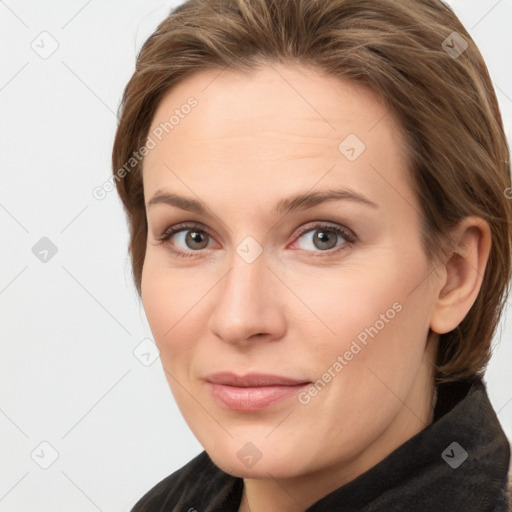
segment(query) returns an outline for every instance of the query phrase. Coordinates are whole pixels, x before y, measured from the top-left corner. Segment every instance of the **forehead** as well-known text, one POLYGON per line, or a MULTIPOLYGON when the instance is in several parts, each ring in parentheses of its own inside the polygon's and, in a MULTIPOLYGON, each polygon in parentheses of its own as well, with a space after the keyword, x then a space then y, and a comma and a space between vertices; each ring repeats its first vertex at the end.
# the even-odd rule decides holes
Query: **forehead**
MULTIPOLYGON (((365 132, 373 128, 384 116, 389 124, 398 125, 381 99, 364 85, 341 79, 302 65, 272 64, 246 72, 231 70, 206 70, 197 72, 178 83, 162 99, 153 118, 152 129, 169 121, 173 113, 183 107, 192 96, 197 100, 197 106, 190 112, 194 117, 201 116, 201 126, 194 125, 194 131, 198 138, 207 135, 209 139, 228 136, 235 137, 252 136, 258 129, 260 137, 268 129, 284 129, 290 136, 331 138, 336 141, 343 137, 343 132, 348 124, 364 138, 365 132), (307 122, 309 131, 303 130, 307 122)), ((175 124, 170 131, 177 132, 186 130, 187 126, 180 115, 180 131, 175 124)), ((195 134, 188 132, 188 139, 195 134)))
POLYGON ((207 193, 210 182, 221 183, 226 193, 241 191, 250 194, 263 187, 270 192, 269 185, 275 184, 278 193, 278 183, 294 183, 312 186, 320 179, 325 186, 344 184, 353 188, 368 187, 378 192, 385 180, 395 183, 395 187, 408 189, 407 159, 400 125, 384 103, 365 86, 325 74, 305 66, 271 64, 246 73, 229 70, 211 70, 198 72, 180 82, 164 96, 157 109, 149 133, 160 133, 161 138, 144 160, 144 186, 146 194, 161 188, 176 187, 185 192, 184 181, 195 190, 207 193), (193 108, 183 107, 195 103, 193 108))

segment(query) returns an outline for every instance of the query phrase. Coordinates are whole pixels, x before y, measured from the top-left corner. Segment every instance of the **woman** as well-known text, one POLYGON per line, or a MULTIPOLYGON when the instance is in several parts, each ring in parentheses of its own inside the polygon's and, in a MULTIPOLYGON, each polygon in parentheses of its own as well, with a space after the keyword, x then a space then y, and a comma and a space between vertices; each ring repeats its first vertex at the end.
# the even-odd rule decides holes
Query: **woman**
POLYGON ((133 272, 172 392, 187 423, 205 451, 143 495, 132 511, 231 511, 246 512, 450 510, 508 511, 509 444, 489 401, 482 378, 491 352, 491 343, 506 297, 511 270, 511 218, 509 153, 493 87, 479 50, 449 7, 437 0, 189 0, 169 15, 145 43, 124 94, 113 154, 114 179, 128 215, 133 272))

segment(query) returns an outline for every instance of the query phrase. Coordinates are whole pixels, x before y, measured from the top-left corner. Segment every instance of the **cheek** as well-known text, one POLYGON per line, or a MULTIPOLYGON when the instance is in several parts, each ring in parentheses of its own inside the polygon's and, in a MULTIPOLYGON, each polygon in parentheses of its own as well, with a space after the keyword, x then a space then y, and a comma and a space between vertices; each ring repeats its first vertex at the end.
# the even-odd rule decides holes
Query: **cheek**
POLYGON ((320 273, 305 279, 297 273, 294 280, 288 279, 288 286, 294 290, 301 302, 292 299, 286 309, 290 316, 289 327, 298 331, 294 334, 305 343, 308 337, 316 333, 314 347, 315 351, 320 348, 320 352, 347 351, 353 339, 359 339, 364 347, 364 342, 376 338, 403 338, 397 335, 403 327, 409 324, 421 326, 426 320, 426 309, 421 296, 422 290, 415 294, 409 293, 424 276, 424 271, 418 267, 417 271, 389 261, 378 266, 366 264, 353 265, 342 270, 320 273), (301 337, 301 329, 307 329, 301 337))
POLYGON ((407 296, 411 289, 409 283, 382 278, 372 284, 352 286, 345 280, 346 294, 338 294, 337 300, 327 300, 326 295, 311 306, 328 313, 324 318, 336 333, 317 338, 318 343, 309 347, 305 357, 314 369, 313 376, 316 380, 306 395, 301 396, 301 419, 305 427, 323 433, 324 438, 342 439, 348 453, 355 453, 365 444, 376 438, 395 417, 411 389, 422 361, 428 329, 427 315, 423 304, 425 289, 407 296))
POLYGON ((183 272, 171 272, 168 267, 157 260, 149 249, 143 267, 141 287, 141 295, 144 308, 154 339, 160 351, 160 357, 165 368, 176 367, 185 348, 190 347, 190 343, 194 338, 194 325, 198 325, 193 320, 195 307, 201 294, 194 286, 190 286, 190 282, 184 277, 183 272))
MULTIPOLYGON (((372 267, 354 268, 333 280, 316 280, 316 293, 310 292, 303 286, 301 296, 316 315, 307 320, 307 330, 311 337, 316 329, 315 343, 309 347, 309 360, 314 362, 316 377, 329 381, 329 375, 335 374, 340 388, 348 392, 346 396, 360 396, 370 401, 373 395, 371 390, 383 386, 378 377, 399 389, 407 386, 412 380, 424 353, 429 324, 430 302, 426 265, 421 265, 416 261, 412 266, 403 261, 372 267), (359 385, 364 382, 364 391, 359 385), (339 287, 332 284, 339 281, 339 287)), ((305 326, 304 318, 297 320, 297 325, 305 326)))
POLYGON ((155 341, 161 350, 160 344, 168 330, 172 328, 174 314, 172 306, 172 295, 176 292, 169 285, 162 272, 157 271, 158 267, 154 262, 150 251, 147 251, 142 273, 141 288, 141 296, 147 318, 153 334, 155 341))

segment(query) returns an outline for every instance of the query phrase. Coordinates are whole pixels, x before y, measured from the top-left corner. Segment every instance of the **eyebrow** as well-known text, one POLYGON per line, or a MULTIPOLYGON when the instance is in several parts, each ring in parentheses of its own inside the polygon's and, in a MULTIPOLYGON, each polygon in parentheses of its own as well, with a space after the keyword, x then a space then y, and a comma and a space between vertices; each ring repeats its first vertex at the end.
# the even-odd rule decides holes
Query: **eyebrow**
MULTIPOLYGON (((340 200, 346 200, 356 202, 372 208, 378 208, 378 205, 361 194, 349 189, 327 189, 322 191, 301 193, 279 200, 272 210, 272 214, 283 215, 299 210, 307 210, 323 203, 340 200)), ((207 214, 207 208, 199 201, 172 193, 168 193, 158 189, 147 204, 148 208, 157 204, 167 204, 188 211, 203 215, 207 214)))

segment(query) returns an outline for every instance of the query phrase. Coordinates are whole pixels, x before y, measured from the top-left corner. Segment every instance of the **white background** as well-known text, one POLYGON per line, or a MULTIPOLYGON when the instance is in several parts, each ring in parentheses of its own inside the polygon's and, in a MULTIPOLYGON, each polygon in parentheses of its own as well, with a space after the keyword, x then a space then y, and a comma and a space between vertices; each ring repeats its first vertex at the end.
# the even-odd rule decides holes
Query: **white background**
MULTIPOLYGON (((133 350, 145 337, 152 337, 132 284, 127 253, 128 238, 124 215, 115 191, 99 202, 92 195, 92 190, 109 178, 112 143, 116 125, 116 112, 123 88, 133 72, 136 51, 168 12, 173 2, 73 0, 65 2, 0 0, 1 57, 0 98, 2 111, 0 215, 2 246, 0 285, 1 335, 0 433, 2 445, 0 491, 1 512, 70 511, 128 511, 144 492, 203 450, 185 424, 173 400, 158 359, 148 368, 134 357, 133 350), (40 262, 31 249, 42 237, 48 237, 59 251, 47 263, 40 262), (31 48, 44 36, 46 49, 55 38, 59 48, 45 60, 31 48), (59 453, 56 461, 46 470, 37 465, 51 462, 52 449, 42 443, 46 441, 59 453), (39 35, 46 30, 51 37, 39 35)), ((497 92, 510 141, 512 122, 512 0, 460 0, 450 2, 483 53, 497 92)), ((506 434, 512 439, 511 309, 509 300, 499 343, 486 375, 489 395, 506 434)))

